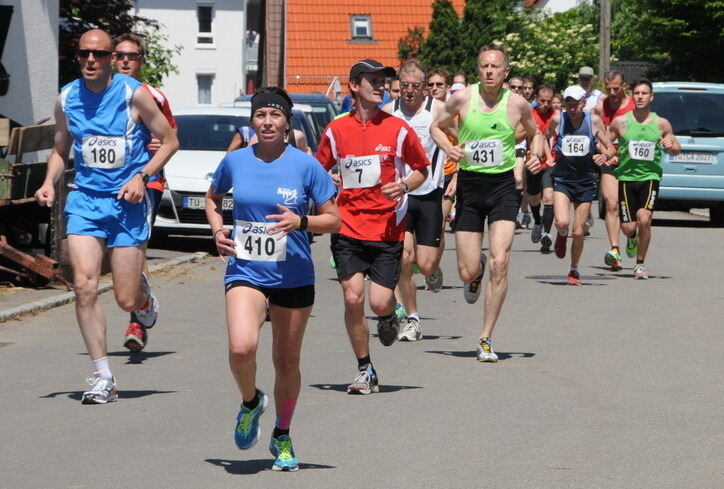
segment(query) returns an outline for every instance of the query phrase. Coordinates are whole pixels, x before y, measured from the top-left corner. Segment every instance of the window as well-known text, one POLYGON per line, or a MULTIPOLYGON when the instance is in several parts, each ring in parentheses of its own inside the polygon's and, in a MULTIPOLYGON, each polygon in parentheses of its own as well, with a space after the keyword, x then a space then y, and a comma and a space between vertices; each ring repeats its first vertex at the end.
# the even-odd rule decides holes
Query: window
POLYGON ((212 104, 212 90, 214 75, 208 74, 197 74, 197 105, 208 105, 212 104))
POLYGON ((371 40, 372 38, 372 34, 371 19, 370 15, 351 15, 351 21, 352 39, 371 40))
POLYGON ((199 44, 213 44, 214 40, 212 31, 213 11, 213 6, 209 5, 197 5, 197 12, 198 27, 197 42, 199 44))

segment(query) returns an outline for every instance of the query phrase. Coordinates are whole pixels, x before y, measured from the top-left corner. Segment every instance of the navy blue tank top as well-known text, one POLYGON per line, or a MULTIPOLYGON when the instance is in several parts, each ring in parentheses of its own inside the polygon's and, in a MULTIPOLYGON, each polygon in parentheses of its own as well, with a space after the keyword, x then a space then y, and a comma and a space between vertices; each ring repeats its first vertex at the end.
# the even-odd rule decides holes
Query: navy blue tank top
POLYGON ((591 113, 584 113, 582 121, 578 128, 573 128, 569 116, 564 111, 561 115, 557 140, 555 147, 557 159, 552 175, 558 180, 563 182, 570 181, 585 181, 596 180, 596 167, 592 157, 595 152, 595 140, 592 130, 591 113))

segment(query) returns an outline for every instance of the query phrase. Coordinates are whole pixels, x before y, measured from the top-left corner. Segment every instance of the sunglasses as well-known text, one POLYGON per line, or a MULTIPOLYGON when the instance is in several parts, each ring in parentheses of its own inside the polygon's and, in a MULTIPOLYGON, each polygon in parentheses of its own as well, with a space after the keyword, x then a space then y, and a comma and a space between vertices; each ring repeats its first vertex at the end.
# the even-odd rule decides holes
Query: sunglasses
POLYGON ((510 85, 510 89, 517 90, 524 88, 521 86, 523 85, 510 85))
POLYGON ((431 82, 426 85, 431 88, 434 87, 444 87, 446 84, 443 82, 431 82))
POLYGON ((141 54, 137 52, 133 52, 115 51, 113 54, 115 58, 119 59, 123 60, 122 59, 126 58, 130 61, 135 61, 137 62, 141 60, 141 54))
POLYGON ((81 49, 76 50, 76 55, 80 58, 88 58, 92 54, 96 58, 104 58, 110 56, 113 52, 105 50, 81 49))
POLYGON ((414 83, 406 82, 402 82, 401 81, 400 86, 402 89, 406 89, 410 87, 414 89, 419 89, 422 85, 422 83, 414 83))

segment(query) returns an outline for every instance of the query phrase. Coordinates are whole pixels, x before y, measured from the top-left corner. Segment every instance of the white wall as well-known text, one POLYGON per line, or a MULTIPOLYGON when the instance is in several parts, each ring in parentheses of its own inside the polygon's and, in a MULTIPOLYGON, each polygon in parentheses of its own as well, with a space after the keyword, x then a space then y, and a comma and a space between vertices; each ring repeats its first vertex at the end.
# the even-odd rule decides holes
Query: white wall
POLYGON ((162 89, 168 97, 173 108, 197 106, 197 74, 214 74, 211 105, 232 102, 239 91, 244 89, 243 50, 246 20, 244 8, 245 0, 136 0, 136 8, 139 15, 156 20, 163 24, 162 32, 170 37, 167 42, 169 46, 179 45, 184 46, 181 54, 172 61, 178 68, 179 74, 171 74, 165 78, 162 89), (210 5, 214 7, 212 27, 214 42, 212 46, 198 45, 197 40, 198 29, 197 12, 197 5, 210 5))
POLYGON ((563 12, 575 7, 581 3, 591 3, 587 0, 542 0, 544 1, 539 1, 536 5, 537 8, 543 8, 548 10, 553 13, 563 12))
POLYGON ((54 101, 58 92, 58 0, 0 0, 0 5, 12 5, 14 9, 2 59, 2 63, 10 76, 8 93, 0 98, 0 113, 23 125, 27 125, 45 118, 53 116, 54 101))

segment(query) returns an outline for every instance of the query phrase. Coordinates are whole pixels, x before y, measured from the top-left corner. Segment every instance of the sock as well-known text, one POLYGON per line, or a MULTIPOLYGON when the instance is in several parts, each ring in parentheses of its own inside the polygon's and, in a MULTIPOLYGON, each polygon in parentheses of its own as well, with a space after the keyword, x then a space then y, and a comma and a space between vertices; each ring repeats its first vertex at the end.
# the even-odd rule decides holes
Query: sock
POLYGON ((535 206, 531 205, 530 208, 531 208, 534 221, 534 224, 539 225, 541 224, 540 204, 539 204, 535 206))
POLYGON ((637 257, 636 262, 636 264, 639 265, 643 265, 644 263, 644 259, 638 259, 637 257))
POLYGON ((578 271, 577 267, 575 267, 571 266, 570 269, 570 271, 578 273, 578 271))
POLYGON ((251 410, 255 409, 258 406, 260 399, 258 388, 254 397, 251 401, 243 401, 243 406, 251 410))
POLYGON ((612 251, 616 251, 616 252, 620 251, 618 245, 615 245, 611 247, 612 251))
POLYGON ((94 373, 98 374, 104 378, 111 378, 112 376, 110 369, 109 362, 107 355, 96 360, 91 360, 94 367, 94 373))
POLYGON ((283 403, 279 414, 276 418, 275 429, 274 434, 274 438, 278 438, 277 434, 277 430, 286 432, 278 434, 288 434, 291 422, 296 405, 297 399, 286 399, 283 403))
POLYGON ((372 363, 369 355, 366 355, 368 356, 362 358, 358 358, 358 370, 362 371, 367 369, 368 364, 370 367, 372 363))
POLYGON ((634 231, 633 235, 628 238, 630 239, 635 239, 637 235, 636 231, 634 231))
POLYGON ((283 435, 289 435, 289 429, 281 429, 277 427, 275 427, 273 431, 272 437, 276 439, 278 439, 283 435))
POLYGON ((419 321, 419 313, 412 313, 414 314, 410 314, 406 317, 410 318, 413 318, 419 321))
POLYGON ((553 205, 548 205, 544 205, 543 215, 542 220, 545 232, 550 233, 553 222, 554 216, 554 212, 553 205))
POLYGON ((567 237, 568 235, 568 230, 567 230, 562 233, 559 231, 558 230, 558 235, 560 236, 567 237))

